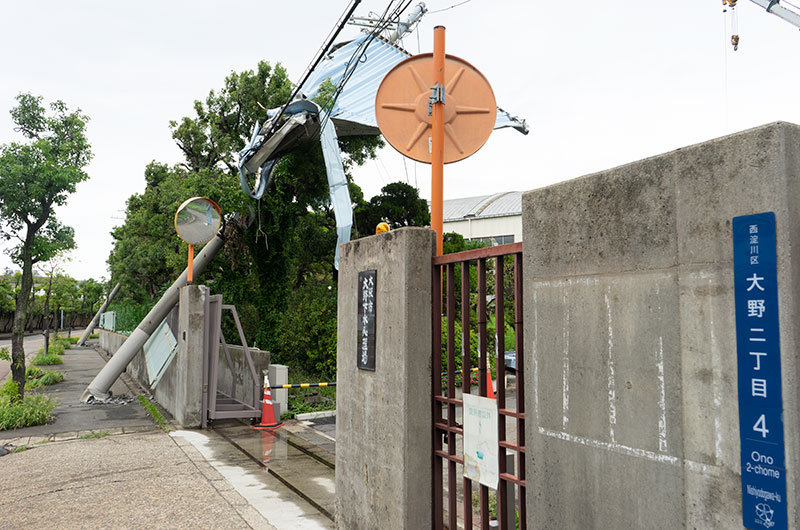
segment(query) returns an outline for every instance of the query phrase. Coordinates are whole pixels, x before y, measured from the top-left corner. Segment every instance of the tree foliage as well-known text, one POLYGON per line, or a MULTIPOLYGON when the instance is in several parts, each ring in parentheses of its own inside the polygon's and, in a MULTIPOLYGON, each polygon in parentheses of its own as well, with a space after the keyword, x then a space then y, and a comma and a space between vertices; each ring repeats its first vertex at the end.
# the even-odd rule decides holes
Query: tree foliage
POLYGON ((64 204, 78 183, 88 178, 85 168, 92 156, 85 130, 88 118, 78 110, 70 111, 62 101, 51 102, 49 114, 42 104, 42 98, 27 94, 17 96, 17 106, 11 110, 13 120, 25 140, 0 146, 0 214, 2 221, 0 228, 4 237, 19 241, 11 253, 12 258, 22 269, 20 288, 17 294, 12 342, 12 375, 19 388, 19 400, 24 396, 25 361, 22 343, 33 283, 33 265, 75 247, 73 230, 61 224, 53 214, 54 207, 64 204))
POLYGON ((355 212, 356 222, 359 232, 362 236, 374 234, 375 226, 381 222, 388 222, 392 228, 408 226, 425 226, 430 224, 430 214, 427 202, 419 197, 419 190, 409 184, 401 182, 392 182, 383 187, 380 194, 373 197, 367 202, 363 200, 356 203, 355 212))
MULTIPOLYGON (((218 202, 228 220, 233 212, 250 217, 253 225, 227 239, 222 253, 216 257, 199 280, 215 293, 223 294, 224 300, 237 306, 249 343, 271 351, 279 356, 295 346, 282 344, 282 326, 288 325, 287 308, 302 306, 301 300, 290 296, 313 284, 332 282, 334 253, 337 237, 322 153, 318 141, 310 141, 283 158, 274 170, 271 184, 261 201, 248 200, 239 188, 235 154, 244 147, 256 122, 265 122, 267 109, 284 104, 292 89, 284 68, 261 61, 255 71, 231 72, 220 90, 212 90, 204 101, 195 101, 194 115, 170 122, 173 138, 184 154, 184 161, 172 167, 153 161, 145 170, 146 189, 128 199, 125 223, 113 229, 114 247, 108 259, 113 284, 118 281, 122 284, 118 305, 129 302, 144 304, 159 296, 185 267, 187 249, 174 232, 172 219, 179 204, 191 196, 204 196, 218 202)), ((374 156, 376 148, 383 144, 378 137, 350 137, 340 141, 347 169, 374 156)), ((351 181, 351 189, 361 196, 360 189, 351 181)), ((333 355, 335 360, 335 310, 334 325, 333 355)), ((330 342, 324 355, 331 356, 330 342)))

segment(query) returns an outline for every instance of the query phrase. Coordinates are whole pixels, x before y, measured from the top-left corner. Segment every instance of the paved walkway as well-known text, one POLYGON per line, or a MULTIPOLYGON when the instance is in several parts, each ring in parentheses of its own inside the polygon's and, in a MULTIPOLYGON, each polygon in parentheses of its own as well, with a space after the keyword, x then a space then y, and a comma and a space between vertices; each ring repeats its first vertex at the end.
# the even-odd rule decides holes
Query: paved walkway
MULTIPOLYGON (((190 527, 205 528, 334 528, 328 512, 329 502, 309 499, 274 473, 264 472, 272 465, 268 458, 260 462, 244 452, 219 431, 175 430, 169 433, 156 427, 136 400, 114 404, 84 405, 79 403, 80 395, 105 362, 94 349, 73 347, 64 353, 64 364, 55 368, 65 373, 65 381, 45 390, 61 401, 51 424, 12 431, 0 431, 0 445, 15 451, 0 458, 0 528, 48 527, 53 528, 97 527, 132 528, 190 527)), ((124 376, 111 388, 116 396, 138 394, 140 390, 124 376)), ((295 477, 304 463, 297 459, 297 467, 282 471, 295 477)), ((332 477, 321 488, 332 496, 332 477)), ((305 429, 300 423, 289 424, 288 432, 305 429)), ((268 445, 259 432, 261 452, 268 445)), ((250 434, 240 428, 242 436, 250 434)))

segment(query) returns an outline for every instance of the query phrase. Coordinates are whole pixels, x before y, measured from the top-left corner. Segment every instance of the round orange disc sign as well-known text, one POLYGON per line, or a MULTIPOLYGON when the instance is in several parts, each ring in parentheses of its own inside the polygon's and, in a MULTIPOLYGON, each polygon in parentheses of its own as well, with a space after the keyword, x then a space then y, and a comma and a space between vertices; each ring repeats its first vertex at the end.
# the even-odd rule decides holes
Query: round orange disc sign
MULTIPOLYGON (((377 92, 375 108, 378 126, 386 140, 398 151, 408 157, 421 162, 430 163, 432 147, 432 117, 429 113, 429 101, 432 95, 433 79, 433 54, 427 53, 411 57, 396 65, 384 78, 377 92)), ((480 72, 467 62, 455 56, 447 55, 445 60, 444 137, 444 163, 456 162, 469 156, 482 147, 490 135, 496 121, 496 101, 490 84, 480 72)))

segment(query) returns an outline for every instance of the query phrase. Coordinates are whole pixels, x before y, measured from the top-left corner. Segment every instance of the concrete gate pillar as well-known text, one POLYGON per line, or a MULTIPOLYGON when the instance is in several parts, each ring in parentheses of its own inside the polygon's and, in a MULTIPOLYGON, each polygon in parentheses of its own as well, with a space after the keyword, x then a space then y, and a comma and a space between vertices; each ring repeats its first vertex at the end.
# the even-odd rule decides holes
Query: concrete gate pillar
POLYGON ((432 342, 431 295, 431 261, 435 247, 433 230, 419 228, 405 228, 350 242, 341 246, 338 301, 336 464, 336 523, 338 528, 426 528, 430 526, 432 472, 431 443, 431 346, 432 342), (365 287, 359 283, 359 272, 374 271, 374 371, 357 367, 364 353, 359 327, 364 315, 359 313, 359 293, 365 287))
POLYGON ((178 350, 174 361, 175 385, 175 399, 174 412, 175 420, 184 427, 200 427, 202 412, 203 363, 205 299, 210 294, 206 286, 190 285, 180 288, 178 327, 178 350))
POLYGON ((525 194, 523 200, 525 322, 527 513, 528 528, 742 528, 743 516, 769 529, 772 521, 773 490, 758 491, 761 512, 743 514, 742 473, 740 447, 738 374, 733 262, 732 218, 774 211, 777 230, 777 271, 786 494, 789 529, 800 526, 800 326, 797 319, 800 283, 800 126, 775 123, 525 194))

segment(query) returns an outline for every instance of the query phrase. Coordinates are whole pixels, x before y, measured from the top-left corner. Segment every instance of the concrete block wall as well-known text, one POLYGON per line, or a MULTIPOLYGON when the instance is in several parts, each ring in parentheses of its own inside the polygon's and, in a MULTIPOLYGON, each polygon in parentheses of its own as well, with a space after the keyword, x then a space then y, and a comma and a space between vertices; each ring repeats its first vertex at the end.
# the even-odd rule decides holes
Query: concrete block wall
POLYGON ((350 242, 340 247, 340 261, 338 303, 336 463, 336 524, 338 528, 429 528, 431 521, 431 347, 432 341, 431 294, 431 261, 435 248, 433 232, 423 228, 404 228, 350 242), (376 270, 376 349, 375 372, 357 369, 358 273, 367 270, 376 270))
POLYGON ((800 527, 800 396, 797 306, 800 295, 800 126, 775 123, 525 194, 523 198, 523 222, 525 297, 528 521, 529 528, 741 528, 742 522, 731 221, 732 217, 774 210, 777 226, 784 425, 790 527, 800 527))

